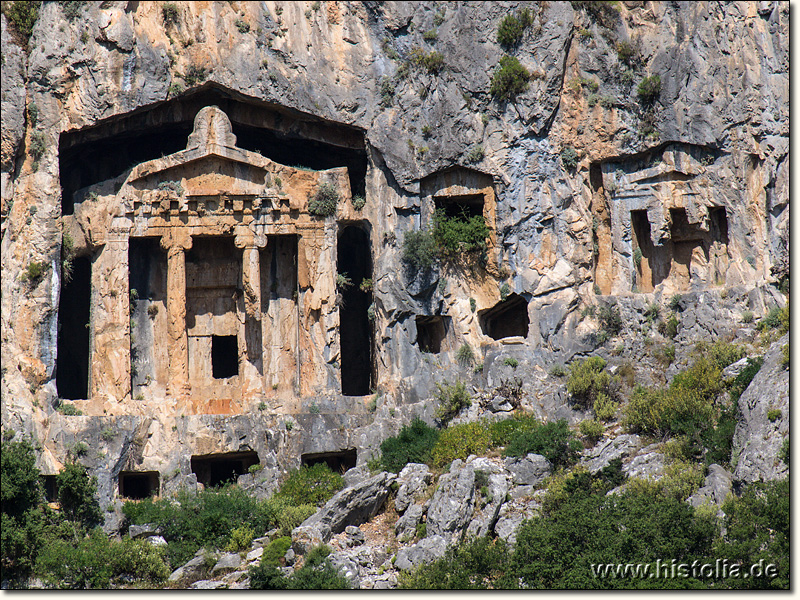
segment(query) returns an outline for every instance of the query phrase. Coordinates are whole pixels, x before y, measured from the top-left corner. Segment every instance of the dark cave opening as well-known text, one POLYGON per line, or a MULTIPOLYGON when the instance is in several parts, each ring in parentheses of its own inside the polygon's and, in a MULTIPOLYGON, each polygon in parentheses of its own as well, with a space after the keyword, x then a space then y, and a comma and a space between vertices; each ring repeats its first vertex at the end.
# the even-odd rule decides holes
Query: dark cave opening
POLYGON ((447 336, 450 329, 451 321, 451 317, 435 316, 416 316, 417 338, 417 342, 421 351, 427 353, 433 353, 437 354, 444 350, 448 350, 446 342, 447 336))
POLYGON ((41 475, 40 479, 42 483, 45 499, 48 502, 57 502, 58 496, 57 475, 41 475))
POLYGON ((212 378, 223 379, 238 376, 238 349, 237 336, 223 336, 211 335, 212 378))
POLYGON ((191 470, 196 476, 198 481, 207 487, 215 487, 230 482, 235 482, 238 476, 247 473, 250 467, 259 464, 259 459, 257 453, 253 451, 245 451, 191 456, 191 470))
POLYGON ((341 230, 338 241, 337 264, 337 273, 347 276, 353 284, 341 289, 340 318, 341 374, 342 395, 363 396, 371 392, 373 372, 372 322, 369 317, 369 310, 373 300, 372 290, 361 284, 372 277, 372 266, 369 233, 358 225, 347 225, 341 230))
POLYGON ((347 125, 330 121, 281 106, 259 101, 209 83, 176 98, 113 117, 87 128, 63 132, 59 139, 59 165, 62 193, 61 199, 62 215, 73 214, 75 203, 83 200, 74 194, 82 188, 119 176, 137 164, 185 149, 195 116, 205 106, 216 105, 229 116, 238 147, 257 152, 281 164, 318 170, 339 167, 348 167, 352 194, 364 194, 367 165, 367 154, 363 131, 347 125))
POLYGON ((88 399, 89 379, 90 336, 91 262, 89 257, 82 256, 74 259, 71 280, 62 283, 59 302, 58 319, 56 384, 59 397, 72 400, 88 399))
POLYGON ((494 339, 499 340, 506 337, 519 336, 527 338, 529 328, 528 303, 522 296, 512 293, 507 299, 498 303, 491 308, 479 312, 479 322, 483 333, 494 339))
POLYGON ((436 210, 442 209, 448 218, 459 218, 463 220, 468 220, 475 216, 483 216, 484 212, 484 196, 480 194, 460 196, 442 196, 433 198, 436 210))
POLYGON ((351 449, 332 452, 310 453, 301 455, 302 466, 311 466, 321 463, 325 463, 332 471, 342 474, 348 470, 355 467, 357 462, 357 450, 354 448, 351 449))
POLYGON ((123 471, 119 473, 118 482, 119 496, 124 498, 133 499, 145 499, 158 494, 159 490, 159 473, 156 471, 123 471))

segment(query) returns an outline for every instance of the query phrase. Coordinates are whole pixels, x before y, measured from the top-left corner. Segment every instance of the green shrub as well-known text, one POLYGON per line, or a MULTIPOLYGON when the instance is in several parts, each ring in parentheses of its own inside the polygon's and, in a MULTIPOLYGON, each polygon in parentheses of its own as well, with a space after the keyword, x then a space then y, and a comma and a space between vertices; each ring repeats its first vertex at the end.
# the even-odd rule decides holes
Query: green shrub
POLYGON ((637 94, 640 100, 644 104, 653 104, 658 98, 661 91, 661 80, 659 75, 656 74, 645 78, 641 81, 637 89, 637 94))
POLYGON ((333 184, 325 182, 320 184, 314 196, 308 203, 308 210, 310 214, 326 217, 335 214, 339 200, 339 194, 336 188, 333 184))
POLYGON ((276 495, 287 499, 290 505, 296 506, 306 504, 320 506, 326 502, 338 491, 344 486, 344 480, 339 474, 335 473, 324 463, 318 463, 311 466, 305 466, 291 471, 288 477, 281 485, 276 495))
POLYGON ((2 12, 13 25, 16 31, 27 41, 32 33, 33 27, 38 18, 41 2, 16 0, 2 3, 2 12))
POLYGON ((605 429, 603 425, 600 421, 593 419, 588 419, 581 422, 579 426, 580 432, 581 434, 593 442, 599 439, 603 434, 605 429))
POLYGON ((592 408, 600 393, 610 394, 611 375, 605 370, 606 361, 597 355, 581 360, 575 361, 569 365, 569 375, 566 386, 568 391, 577 405, 583 408, 592 408))
POLYGON ((561 159, 564 167, 571 171, 575 170, 578 164, 579 160, 578 154, 573 147, 567 146, 562 149, 561 154, 561 159))
POLYGON ((565 420, 555 422, 547 423, 526 431, 522 431, 511 439, 505 450, 505 456, 525 456, 530 453, 542 454, 555 466, 566 466, 576 461, 582 446, 569 429, 565 420))
POLYGON ((399 579, 400 589, 488 589, 503 571, 509 557, 509 553, 502 539, 493 540, 487 537, 467 540, 464 544, 449 548, 442 558, 409 572, 401 572, 399 579))
POLYGON ((780 335, 782 335, 789 331, 789 305, 788 302, 784 308, 774 307, 759 323, 757 327, 758 331, 765 331, 769 329, 778 329, 780 335))
POLYGON ((518 532, 514 553, 505 566, 505 574, 493 584, 495 588, 556 589, 645 588, 686 587, 686 579, 637 579, 593 576, 590 564, 653 562, 653 557, 667 556, 680 562, 689 562, 710 555, 711 543, 716 530, 713 518, 700 518, 691 506, 674 498, 629 491, 606 497, 605 492, 616 484, 612 473, 607 480, 584 472, 567 480, 562 486, 564 491, 559 502, 546 502, 543 514, 524 523, 518 532))
POLYGON ((185 73, 182 76, 187 86, 191 87, 201 83, 208 77, 208 70, 204 67, 199 67, 193 64, 189 66, 185 73))
POLYGON ((507 357, 504 361, 503 365, 509 366, 512 368, 516 368, 519 364, 518 360, 512 357, 507 357))
POLYGON ((257 566, 251 566, 247 574, 250 578, 250 585, 251 589, 286 589, 281 583, 285 583, 285 578, 278 569, 282 564, 283 557, 291 546, 291 537, 285 536, 274 539, 265 549, 257 566))
POLYGON ((490 88, 490 93, 496 98, 500 100, 512 100, 518 95, 522 93, 526 90, 530 76, 529 72, 520 64, 517 58, 506 55, 501 57, 498 67, 493 75, 490 88))
POLYGON ((468 343, 464 343, 458 350, 456 354, 456 359, 459 365, 466 367, 468 367, 474 364, 475 358, 474 352, 472 348, 468 343))
POLYGON ((79 522, 89 530, 104 522, 97 497, 97 477, 89 475, 88 470, 81 464, 67 464, 57 477, 58 500, 60 505, 62 515, 69 520, 79 522))
POLYGON ((63 0, 58 2, 66 18, 70 21, 75 20, 81 13, 86 3, 86 0, 63 0))
POLYGON ((247 22, 242 19, 237 19, 234 24, 238 31, 243 34, 250 32, 250 26, 247 22))
POLYGON ((445 258, 454 259, 466 253, 486 251, 486 239, 490 236, 490 231, 482 215, 468 216, 465 211, 456 216, 448 217, 443 209, 437 209, 434 214, 433 221, 433 236, 436 243, 438 253, 445 258))
POLYGON ((238 527, 231 532, 230 538, 225 550, 228 552, 237 552, 248 549, 254 536, 254 532, 252 528, 246 525, 238 527))
POLYGON ((788 433, 782 444, 777 457, 789 467, 790 449, 790 439, 788 433))
POLYGON ((52 539, 39 555, 36 565, 36 572, 48 585, 62 589, 108 589, 112 584, 137 582, 156 584, 163 582, 170 573, 163 556, 163 551, 144 540, 133 540, 125 537, 119 542, 111 540, 98 528, 94 530, 90 536, 74 542, 61 539, 52 539))
POLYGON ((481 422, 471 422, 452 426, 442 431, 436 444, 431 451, 431 460, 434 466, 441 468, 446 466, 456 459, 465 459, 471 454, 485 454, 491 446, 491 438, 488 428, 481 422))
POLYGON ((165 2, 162 6, 162 17, 165 25, 167 26, 177 24, 179 15, 178 10, 177 4, 174 2, 165 2))
POLYGON ((772 563, 777 565, 778 576, 774 578, 758 577, 729 579, 724 582, 728 587, 755 589, 789 589, 790 555, 790 504, 789 479, 778 481, 751 483, 740 497, 732 496, 721 506, 725 516, 726 535, 714 543, 714 555, 727 557, 731 563, 740 562, 744 565, 756 564, 763 559, 764 563, 772 563))
POLYGON ((444 66, 444 57, 442 53, 436 50, 427 53, 420 48, 413 48, 410 54, 410 60, 411 64, 424 68, 431 74, 437 74, 444 66))
POLYGON ((663 335, 671 339, 675 338, 678 332, 679 324, 677 317, 673 314, 671 314, 666 321, 659 322, 658 327, 658 331, 663 335))
POLYGON ((620 41, 615 45, 619 61, 632 67, 637 63, 639 58, 637 48, 630 41, 620 41))
POLYGON ((767 413, 767 417, 770 422, 774 422, 781 418, 782 416, 782 411, 779 409, 769 409, 767 413))
POLYGON ((565 376, 567 373, 567 371, 563 365, 556 364, 552 367, 549 372, 551 376, 560 378, 565 376))
POLYGON ((754 313, 749 310, 745 310, 741 315, 741 319, 743 323, 748 324, 753 322, 754 318, 754 313))
POLYGON ((780 362, 781 366, 785 369, 789 367, 790 363, 790 346, 788 343, 781 346, 781 357, 780 362))
POLYGON ((604 392, 599 392, 594 402, 594 410, 596 418, 602 421, 609 421, 614 418, 619 407, 619 402, 615 401, 612 397, 604 392))
POLYGON ((290 536, 293 529, 301 525, 304 521, 317 512, 318 508, 313 504, 306 504, 292 505, 287 503, 282 509, 278 515, 277 524, 279 531, 279 535, 284 536, 290 536))
POLYGON ((706 361, 700 366, 675 376, 667 390, 654 390, 640 386, 636 388, 629 402, 623 409, 623 423, 627 430, 635 433, 692 435, 708 427, 713 421, 715 414, 713 399, 721 388, 719 384, 719 370, 708 370, 708 365, 706 361), (709 377, 710 381, 703 381, 702 377, 709 377))
POLYGON ((600 323, 602 331, 606 334, 607 337, 612 337, 619 334, 622 330, 622 319, 617 304, 608 304, 600 307, 598 311, 598 320, 600 323))
POLYGON ((619 12, 617 8, 618 2, 599 0, 574 0, 570 3, 575 10, 583 10, 594 20, 605 27, 610 28, 619 20, 619 12))
POLYGON ((433 264, 436 257, 436 243, 432 231, 426 230, 410 231, 405 232, 402 247, 402 260, 417 270, 429 269, 433 264))
POLYGON ((513 417, 490 423, 488 426, 491 438, 491 447, 506 446, 521 433, 530 431, 541 426, 540 422, 534 415, 527 413, 516 413, 513 417))
POLYGON ((434 29, 431 29, 424 32, 422 37, 426 41, 432 42, 436 41, 436 40, 438 36, 437 31, 434 27, 434 29))
POLYGON ((471 406, 471 399, 464 383, 460 381, 454 384, 438 382, 436 398, 437 402, 436 416, 441 422, 445 423, 450 422, 462 409, 471 406))
POLYGON ((275 564, 262 562, 257 566, 250 569, 250 589, 312 590, 349 589, 350 585, 345 577, 341 575, 328 559, 331 551, 327 546, 317 546, 308 552, 303 566, 288 577, 283 575, 275 564))
POLYGON ((475 163, 479 162, 484 159, 485 153, 484 149, 482 145, 474 145, 468 153, 466 157, 467 161, 471 163, 475 163))
POLYGON ((507 15, 500 21, 497 32, 497 40, 500 45, 510 48, 515 46, 521 41, 524 30, 524 26, 517 16, 513 15, 507 15))
POLYGON ((409 462, 418 463, 429 463, 432 448, 436 445, 439 435, 439 431, 429 426, 418 417, 414 417, 410 424, 402 427, 398 435, 394 437, 389 437, 381 443, 381 464, 385 470, 397 473, 409 462))
POLYGON ((30 153, 33 158, 32 167, 34 171, 38 171, 39 164, 47 149, 47 140, 45 134, 40 131, 35 131, 31 134, 30 153))
POLYGON ((741 346, 719 340, 717 340, 710 346, 701 342, 696 348, 695 353, 707 356, 714 366, 721 370, 743 358, 746 356, 746 350, 741 346))
POLYGON ((668 304, 671 311, 673 312, 677 312, 681 310, 680 304, 682 299, 682 294, 674 294, 670 299, 668 304))
POLYGON ((508 283, 504 282, 499 289, 499 293, 501 301, 505 301, 511 293, 511 289, 508 283))
POLYGON ((360 211, 363 209, 366 203, 366 198, 362 195, 354 195, 351 200, 352 205, 355 210, 360 211))

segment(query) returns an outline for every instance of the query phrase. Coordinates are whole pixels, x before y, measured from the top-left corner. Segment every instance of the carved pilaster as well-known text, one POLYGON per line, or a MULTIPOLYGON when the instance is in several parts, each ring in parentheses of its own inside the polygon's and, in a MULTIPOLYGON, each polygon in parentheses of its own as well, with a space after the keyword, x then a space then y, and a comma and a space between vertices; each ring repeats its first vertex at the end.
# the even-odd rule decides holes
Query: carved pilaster
POLYGON ((161 245, 167 252, 167 305, 168 321, 167 330, 170 380, 168 388, 171 395, 178 396, 183 395, 189 391, 188 370, 188 342, 186 328, 186 275, 185 252, 192 248, 192 237, 187 233, 179 230, 175 230, 161 238, 161 245))

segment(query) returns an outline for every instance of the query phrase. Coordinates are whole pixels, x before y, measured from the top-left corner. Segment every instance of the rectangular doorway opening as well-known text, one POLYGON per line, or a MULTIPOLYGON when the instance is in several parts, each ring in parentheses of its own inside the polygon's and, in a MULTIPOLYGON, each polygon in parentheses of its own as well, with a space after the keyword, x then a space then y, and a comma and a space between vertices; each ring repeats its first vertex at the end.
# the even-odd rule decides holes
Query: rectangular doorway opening
POLYGON ((440 196, 434 198, 435 209, 443 211, 446 217, 451 218, 458 218, 466 221, 476 216, 483 217, 484 213, 484 198, 483 194, 472 194, 474 195, 456 196, 440 196))
POLYGON ((416 316, 417 337, 417 341, 419 348, 422 352, 438 354, 442 351, 446 351, 450 349, 447 339, 451 323, 451 317, 441 316, 416 316))
POLYGON ((231 482, 235 483, 238 476, 245 474, 251 466, 259 464, 259 459, 257 453, 253 451, 246 451, 242 452, 235 452, 191 456, 191 470, 196 476, 198 481, 207 487, 215 487, 231 482))
POLYGON ((347 277, 352 283, 340 290, 341 300, 339 308, 340 324, 339 330, 341 353, 341 387, 343 395, 354 396, 362 396, 370 394, 373 380, 373 323, 370 317, 370 306, 374 317, 373 293, 371 288, 372 266, 370 239, 369 233, 363 228, 357 225, 346 225, 339 235, 337 258, 337 269, 339 274, 347 277))
POLYGON ((58 321, 56 380, 57 391, 60 398, 73 400, 88 399, 89 393, 90 322, 91 276, 91 262, 88 256, 74 258, 71 279, 62 282, 59 304, 58 321))
POLYGON ((58 496, 57 479, 57 475, 42 475, 40 477, 46 501, 49 503, 57 502, 58 496))
POLYGON ((357 449, 351 449, 333 452, 312 453, 302 454, 301 459, 302 465, 309 467, 321 463, 325 463, 332 471, 342 474, 348 470, 355 467, 357 462, 357 449))
POLYGON ((219 336, 213 335, 211 338, 212 377, 216 379, 224 379, 236 376, 238 375, 238 349, 237 336, 219 336))
POLYGON ((527 338, 529 329, 528 302, 516 293, 512 293, 507 299, 498 303, 494 307, 478 312, 479 323, 484 334, 496 340, 516 336, 527 338))
POLYGON ((159 481, 160 477, 158 471, 123 471, 119 473, 118 482, 119 496, 124 498, 133 499, 145 499, 159 494, 159 481))

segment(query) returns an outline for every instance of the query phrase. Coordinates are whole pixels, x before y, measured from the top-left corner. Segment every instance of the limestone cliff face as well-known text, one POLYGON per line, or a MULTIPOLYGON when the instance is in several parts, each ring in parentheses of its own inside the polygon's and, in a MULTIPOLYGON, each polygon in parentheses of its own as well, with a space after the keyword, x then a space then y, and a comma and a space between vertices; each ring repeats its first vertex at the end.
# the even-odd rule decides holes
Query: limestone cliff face
MULTIPOLYGON (((511 338, 525 357, 568 357, 593 350, 596 325, 581 319, 581 307, 614 296, 628 308, 673 295, 736 288, 733 298, 760 314, 777 301, 772 292, 747 293, 788 275, 789 2, 672 3, 620 2, 617 15, 595 15, 573 3, 148 2, 88 2, 69 20, 59 3, 44 3, 26 48, 2 16, 2 421, 43 441, 46 472, 57 468, 71 443, 101 431, 117 417, 126 442, 91 459, 99 473, 141 469, 190 475, 189 456, 251 449, 276 473, 305 455, 357 446, 362 463, 381 439, 414 411, 439 378, 456 375, 455 352, 466 342, 488 363, 511 338), (96 237, 126 228, 121 241, 143 233, 124 201, 137 168, 159 158, 164 169, 187 145, 201 109, 215 104, 233 124, 237 152, 264 153, 246 160, 261 176, 252 198, 277 187, 263 176, 285 171, 287 212, 303 210, 329 168, 347 167, 347 174, 332 175, 346 201, 297 254, 296 294, 265 286, 264 264, 284 265, 240 236, 235 246, 250 257, 238 281, 245 292, 260 255, 259 356, 243 341, 237 347, 256 387, 206 395, 200 408, 167 385, 192 373, 192 336, 237 334, 238 329, 187 333, 171 320, 168 292, 137 309, 130 301, 129 252, 112 253, 113 238, 96 237), (447 265, 414 275, 401 261, 402 236, 429 223, 436 205, 479 197, 491 231, 487 267, 476 271, 447 265), (75 403, 87 416, 69 418, 56 411, 64 232, 89 268, 91 368, 88 397, 75 403), (361 296, 335 289, 346 224, 365 230, 372 287, 361 296), (491 79, 503 55, 512 54, 531 74, 526 89, 509 102, 491 95, 491 79), (497 44, 497 24, 525 4, 533 17, 514 49, 497 44), (373 408, 365 392, 349 393, 342 365, 354 352, 371 367, 352 376, 380 393, 373 408), (162 327, 172 350, 155 350, 132 372, 137 346, 157 340, 162 327), (661 88, 649 104, 636 93, 639 82, 658 74, 661 88), (345 307, 369 306, 370 324, 344 317, 345 307), (212 414, 225 414, 211 443, 197 443, 204 426, 214 429, 212 414), (367 331, 367 351, 339 337, 360 329, 367 331), (425 336, 441 337, 438 356, 420 350, 425 336), (309 422, 290 433, 284 415, 302 415, 309 422), (269 338, 263 323, 289 323, 293 325, 269 338), (282 445, 253 432, 281 430, 282 445), (526 322, 522 336, 501 325, 526 322), (239 437, 229 419, 247 419, 239 437), (492 312, 509 293, 509 311, 492 312), (363 210, 346 197, 364 196, 363 210), (425 61, 439 51, 441 67, 425 61)), ((151 189, 178 223, 185 198, 171 193, 166 176, 151 189)), ((253 339, 245 319, 255 316, 252 289, 229 309, 242 317, 242 339, 253 339)), ((249 175, 216 167, 210 171, 237 184, 249 175)), ((240 235, 235 230, 210 223, 202 235, 240 235)), ((699 335, 726 328, 719 322, 696 329, 699 335)))

